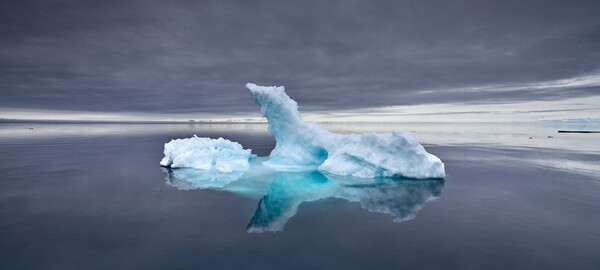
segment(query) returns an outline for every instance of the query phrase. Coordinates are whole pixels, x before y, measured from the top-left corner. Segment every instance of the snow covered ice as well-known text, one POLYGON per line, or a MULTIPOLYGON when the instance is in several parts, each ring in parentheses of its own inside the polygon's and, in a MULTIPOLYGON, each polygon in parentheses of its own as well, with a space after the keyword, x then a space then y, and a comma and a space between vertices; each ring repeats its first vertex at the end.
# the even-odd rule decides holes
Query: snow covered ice
POLYGON ((254 156, 249 149, 244 149, 239 143, 230 141, 222 138, 215 139, 198 137, 194 135, 193 137, 184 139, 174 139, 164 145, 164 153, 165 157, 159 162, 163 166, 167 166, 173 168, 191 168, 209 171, 213 171, 214 178, 218 177, 219 173, 244 172, 250 167, 249 162, 254 156))
POLYGON ((266 87, 248 83, 246 86, 250 91, 255 101, 261 108, 262 115, 267 118, 269 125, 268 130, 276 138, 276 145, 265 164, 279 170, 301 170, 305 168, 317 168, 321 171, 338 175, 344 175, 365 178, 385 177, 432 178, 443 178, 445 174, 444 165, 439 158, 427 152, 421 144, 411 134, 404 132, 397 132, 381 134, 372 133, 360 134, 336 134, 328 131, 314 124, 304 122, 299 112, 297 103, 286 94, 284 87, 266 87))

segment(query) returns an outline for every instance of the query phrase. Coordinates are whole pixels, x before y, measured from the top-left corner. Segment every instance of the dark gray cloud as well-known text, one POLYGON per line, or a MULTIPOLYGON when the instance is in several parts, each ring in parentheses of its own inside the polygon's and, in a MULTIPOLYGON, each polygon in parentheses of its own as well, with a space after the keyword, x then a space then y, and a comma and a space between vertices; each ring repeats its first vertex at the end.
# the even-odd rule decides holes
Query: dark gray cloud
POLYGON ((42 1, 9 0, 0 2, 0 107, 11 108, 75 110, 117 112, 183 113, 202 112, 234 113, 257 110, 243 86, 247 81, 269 85, 285 85, 289 94, 306 110, 349 109, 377 106, 449 102, 487 102, 556 99, 599 94, 600 88, 591 86, 545 89, 520 89, 505 91, 452 91, 448 89, 494 84, 528 84, 596 74, 600 67, 600 1, 437 1, 91 1, 42 1))

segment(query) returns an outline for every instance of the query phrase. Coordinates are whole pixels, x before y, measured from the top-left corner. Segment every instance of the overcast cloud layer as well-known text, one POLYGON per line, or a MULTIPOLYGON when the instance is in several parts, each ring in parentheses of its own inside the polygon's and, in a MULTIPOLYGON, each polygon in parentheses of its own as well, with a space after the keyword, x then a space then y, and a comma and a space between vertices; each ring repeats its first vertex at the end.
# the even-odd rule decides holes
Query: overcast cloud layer
POLYGON ((8 0, 0 2, 0 108, 148 113, 243 113, 258 110, 244 87, 246 82, 268 85, 285 85, 288 92, 307 111, 348 110, 385 106, 467 102, 471 104, 544 100, 559 100, 600 94, 600 1, 528 1, 249 1, 41 1, 8 0), (574 80, 580 83, 561 85, 565 80, 574 80))

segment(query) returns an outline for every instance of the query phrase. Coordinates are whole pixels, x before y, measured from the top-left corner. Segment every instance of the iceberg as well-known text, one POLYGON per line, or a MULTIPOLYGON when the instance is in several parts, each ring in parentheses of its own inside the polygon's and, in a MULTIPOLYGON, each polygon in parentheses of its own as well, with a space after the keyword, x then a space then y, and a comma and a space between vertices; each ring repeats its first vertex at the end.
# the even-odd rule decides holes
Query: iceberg
POLYGON ((259 200, 257 208, 246 228, 251 233, 283 230, 288 220, 295 216, 301 204, 328 198, 335 198, 357 203, 367 211, 390 215, 394 222, 403 222, 415 217, 425 204, 439 197, 444 186, 445 167, 439 158, 427 152, 412 135, 404 132, 352 134, 336 134, 322 128, 316 124, 304 122, 298 109, 298 104, 286 94, 284 87, 265 87, 249 83, 246 85, 268 122, 268 131, 275 137, 276 145, 268 157, 257 157, 238 143, 221 138, 215 139, 194 136, 190 138, 172 140, 164 145, 164 157, 160 162, 167 184, 181 190, 207 189, 224 191, 259 200))
POLYGON ((276 145, 270 154, 268 160, 263 163, 281 171, 307 170, 315 168, 322 172, 338 175, 365 178, 390 177, 403 177, 420 179, 445 177, 444 165, 439 158, 427 152, 414 136, 406 132, 353 134, 338 134, 330 132, 315 124, 304 122, 298 109, 298 104, 287 95, 283 86, 259 86, 248 82, 246 86, 251 93, 255 101, 260 107, 262 115, 268 120, 268 131, 276 138, 276 145))
POLYGON ((174 168, 191 168, 211 172, 205 175, 206 180, 213 180, 219 178, 219 174, 226 173, 246 171, 250 166, 250 160, 256 156, 252 154, 250 149, 244 149, 239 143, 230 141, 222 138, 214 139, 194 136, 190 138, 172 140, 164 145, 164 157, 160 163, 162 166, 174 168))

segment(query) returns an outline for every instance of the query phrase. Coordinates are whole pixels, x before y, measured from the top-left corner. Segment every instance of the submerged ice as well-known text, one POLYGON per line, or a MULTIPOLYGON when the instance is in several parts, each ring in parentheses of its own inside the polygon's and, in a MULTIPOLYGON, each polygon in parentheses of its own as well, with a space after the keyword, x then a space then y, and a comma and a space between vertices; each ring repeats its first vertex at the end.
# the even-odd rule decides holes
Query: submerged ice
POLYGON ((444 165, 439 158, 427 152, 421 144, 411 134, 404 132, 397 132, 381 134, 372 133, 360 134, 338 134, 330 132, 315 124, 304 122, 299 112, 297 103, 286 94, 284 87, 266 87, 248 83, 246 86, 250 91, 255 101, 261 108, 262 115, 267 118, 269 125, 268 130, 276 138, 276 145, 265 164, 279 170, 301 170, 305 168, 317 168, 321 171, 338 175, 366 178, 385 177, 432 178, 443 178, 445 174, 444 165))

